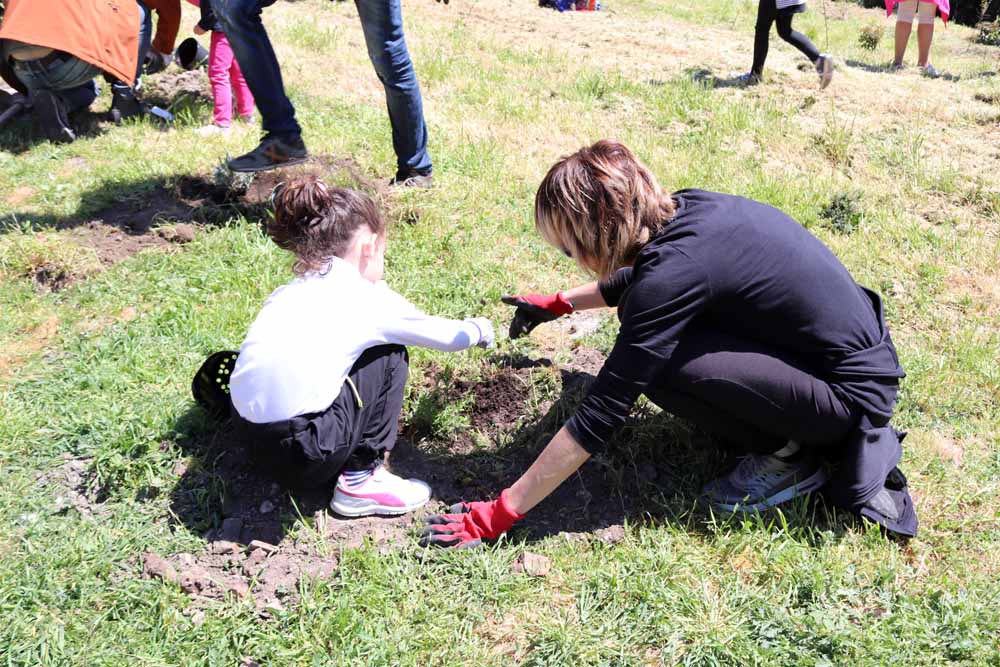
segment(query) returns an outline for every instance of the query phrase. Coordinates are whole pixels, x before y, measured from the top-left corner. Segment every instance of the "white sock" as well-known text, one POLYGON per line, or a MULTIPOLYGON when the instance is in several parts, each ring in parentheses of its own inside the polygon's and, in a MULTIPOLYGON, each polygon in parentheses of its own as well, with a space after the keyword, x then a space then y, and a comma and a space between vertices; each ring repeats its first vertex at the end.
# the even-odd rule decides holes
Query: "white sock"
POLYGON ((786 458, 793 455, 799 451, 800 445, 796 442, 790 439, 787 444, 782 448, 772 454, 777 457, 786 458))

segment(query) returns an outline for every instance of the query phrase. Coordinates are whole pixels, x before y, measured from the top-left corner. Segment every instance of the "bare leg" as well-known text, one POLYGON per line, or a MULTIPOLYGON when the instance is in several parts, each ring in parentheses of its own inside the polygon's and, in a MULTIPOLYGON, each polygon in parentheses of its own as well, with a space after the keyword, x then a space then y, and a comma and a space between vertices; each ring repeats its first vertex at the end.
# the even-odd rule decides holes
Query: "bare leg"
POLYGON ((934 23, 926 24, 922 23, 918 25, 918 66, 924 67, 928 64, 930 51, 934 29, 934 23))
POLYGON ((895 54, 894 65, 898 66, 902 66, 908 42, 912 29, 912 23, 897 21, 895 29, 895 54))

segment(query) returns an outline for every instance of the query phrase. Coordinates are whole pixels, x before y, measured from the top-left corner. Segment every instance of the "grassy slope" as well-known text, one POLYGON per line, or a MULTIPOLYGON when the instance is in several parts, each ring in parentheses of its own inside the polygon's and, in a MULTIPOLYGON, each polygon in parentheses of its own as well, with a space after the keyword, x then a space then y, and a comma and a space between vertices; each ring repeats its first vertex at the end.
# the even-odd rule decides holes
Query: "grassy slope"
MULTIPOLYGON (((424 554, 411 546, 384 556, 369 548, 345 553, 335 579, 304 590, 301 606, 265 623, 239 602, 214 607, 198 627, 182 614, 188 600, 173 588, 141 579, 134 557, 145 548, 167 553, 200 548, 201 537, 166 525, 178 441, 207 425, 189 419, 188 378, 206 351, 237 344, 261 300, 286 278, 287 262, 246 220, 208 231, 178 253, 146 252, 57 294, 38 294, 20 274, 40 257, 96 272, 93 255, 66 243, 63 232, 34 232, 53 218, 93 212, 117 198, 142 195, 156 180, 213 168, 221 154, 250 146, 252 130, 206 142, 186 127, 208 121, 209 108, 190 109, 172 133, 131 125, 61 148, 42 143, 22 153, 0 152, 0 195, 8 228, 0 238, 0 528, 0 663, 18 665, 232 665, 247 654, 266 664, 775 664, 1000 664, 1000 521, 994 503, 1000 479, 1000 344, 998 340, 1000 227, 996 145, 997 96, 995 53, 970 47, 968 29, 938 31, 933 61, 960 81, 932 81, 867 71, 889 60, 888 38, 873 55, 855 46, 857 29, 880 14, 829 3, 829 50, 856 62, 822 95, 785 44, 773 38, 770 83, 750 91, 704 87, 691 77, 727 75, 746 67, 754 7, 727 0, 673 3, 627 0, 592 18, 480 3, 407 4, 408 37, 424 90, 439 187, 394 198, 391 211, 419 210, 420 224, 393 229, 388 267, 395 286, 433 313, 505 317, 496 297, 509 290, 550 289, 580 278, 563 258, 541 246, 531 227, 530 200, 535 184, 555 157, 605 135, 630 143, 671 188, 695 186, 747 194, 788 210, 834 248, 857 277, 886 294, 895 336, 908 372, 897 422, 912 431, 904 458, 923 523, 921 537, 904 550, 865 530, 815 529, 800 509, 781 519, 722 525, 683 511, 687 498, 666 498, 668 517, 632 527, 622 544, 570 543, 554 538, 529 546, 555 561, 549 578, 531 579, 509 573, 510 562, 526 547, 516 538, 474 554, 424 554), (100 518, 52 512, 52 492, 37 481, 64 453, 92 457, 92 470, 112 493, 100 518), (838 236, 820 215, 833 194, 854 195, 864 213, 857 232, 838 236)), ((353 157, 369 174, 389 174, 393 160, 380 87, 370 71, 352 5, 312 2, 276 6, 265 13, 313 151, 353 157)), ((419 352, 418 368, 431 360, 473 374, 485 362, 483 353, 448 356, 419 352)), ((795 23, 825 46, 823 4, 795 23)), ((607 347, 613 326, 590 341, 607 347)))

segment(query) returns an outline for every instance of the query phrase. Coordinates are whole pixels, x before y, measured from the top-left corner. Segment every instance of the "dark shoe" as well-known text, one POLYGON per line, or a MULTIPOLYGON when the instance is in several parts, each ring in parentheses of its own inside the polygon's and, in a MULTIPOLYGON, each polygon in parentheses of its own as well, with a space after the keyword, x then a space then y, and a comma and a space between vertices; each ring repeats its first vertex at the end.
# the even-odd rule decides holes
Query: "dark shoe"
POLYGON ((55 93, 49 90, 39 90, 32 97, 32 103, 40 121, 43 131, 49 140, 55 143, 69 143, 75 140, 75 135, 69 124, 68 115, 64 103, 55 93))
POLYGON ((431 188, 433 185, 433 177, 431 169, 424 172, 417 171, 397 172, 396 176, 390 181, 390 186, 396 187, 417 188, 431 188))
POLYGON ((734 77, 735 83, 744 87, 756 86, 762 82, 762 76, 753 72, 748 72, 734 77))
POLYGON ((124 85, 116 84, 112 86, 112 101, 110 113, 112 121, 117 124, 128 119, 140 116, 144 113, 144 108, 142 104, 135 96, 134 89, 124 85))
POLYGON ((308 153, 300 136, 293 139, 282 139, 267 134, 262 140, 259 146, 251 151, 228 162, 228 166, 232 172, 256 172, 294 165, 304 162, 308 157, 308 153))
POLYGON ((727 475, 712 481, 704 487, 703 493, 715 509, 729 512, 763 510, 820 488, 826 483, 828 476, 820 460, 802 449, 787 458, 774 455, 747 455, 734 470, 727 475))

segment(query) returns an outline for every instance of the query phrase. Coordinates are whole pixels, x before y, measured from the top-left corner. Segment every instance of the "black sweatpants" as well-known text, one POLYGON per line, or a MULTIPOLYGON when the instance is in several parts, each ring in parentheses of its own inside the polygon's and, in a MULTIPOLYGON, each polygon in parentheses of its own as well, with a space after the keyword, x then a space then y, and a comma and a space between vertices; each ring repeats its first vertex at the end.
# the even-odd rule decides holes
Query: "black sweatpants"
POLYGON ((772 23, 776 23, 779 36, 802 52, 813 64, 821 55, 811 41, 803 34, 792 29, 792 23, 794 12, 785 10, 780 12, 777 8, 775 0, 760 0, 755 30, 754 55, 751 73, 761 76, 767 56, 769 47, 769 35, 772 23))
POLYGON ((792 440, 809 447, 822 447, 839 443, 858 425, 862 414, 858 407, 838 397, 829 384, 788 354, 759 343, 697 326, 688 330, 678 345, 656 389, 647 391, 647 397, 662 409, 692 422, 736 449, 758 453, 773 453, 792 440))
POLYGON ((342 470, 360 470, 375 468, 395 444, 408 374, 408 355, 405 347, 397 345, 383 345, 367 349, 352 367, 348 377, 358 392, 357 396, 346 380, 338 398, 324 411, 295 417, 289 420, 256 425, 233 413, 239 436, 247 443, 256 462, 269 474, 287 486, 294 488, 314 487, 331 483, 342 470))

